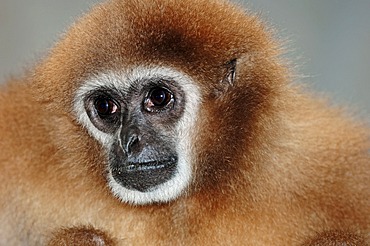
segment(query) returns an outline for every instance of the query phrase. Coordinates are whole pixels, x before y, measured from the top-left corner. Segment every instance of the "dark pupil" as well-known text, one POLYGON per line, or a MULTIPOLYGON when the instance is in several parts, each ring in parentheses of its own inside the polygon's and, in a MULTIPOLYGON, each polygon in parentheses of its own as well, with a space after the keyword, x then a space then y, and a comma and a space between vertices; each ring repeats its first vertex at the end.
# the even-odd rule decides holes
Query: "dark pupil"
POLYGON ((166 90, 162 88, 159 88, 155 89, 151 92, 150 99, 153 104, 158 107, 162 107, 167 105, 171 99, 171 94, 166 90))
POLYGON ((113 113, 113 110, 114 104, 111 100, 103 98, 100 98, 95 101, 95 107, 99 115, 108 115, 113 113))

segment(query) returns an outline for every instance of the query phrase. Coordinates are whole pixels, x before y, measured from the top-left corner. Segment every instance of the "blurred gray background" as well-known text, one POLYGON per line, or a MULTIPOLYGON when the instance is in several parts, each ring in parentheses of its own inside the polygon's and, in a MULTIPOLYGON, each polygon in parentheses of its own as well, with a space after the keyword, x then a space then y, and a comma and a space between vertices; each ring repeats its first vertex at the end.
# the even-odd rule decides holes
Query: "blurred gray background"
MULTIPOLYGON (((334 102, 354 106, 365 118, 370 118, 370 54, 370 0, 346 1, 342 0, 233 0, 260 14, 263 19, 277 30, 277 36, 283 40, 289 40, 287 47, 289 51, 287 55, 297 65, 296 70, 303 77, 300 81, 308 83, 316 90, 329 94, 334 102)), ((26 67, 33 64, 41 57, 76 18, 87 11, 95 3, 101 1, 93 0, 0 0, 0 83, 4 82, 9 76, 18 74, 26 67)))

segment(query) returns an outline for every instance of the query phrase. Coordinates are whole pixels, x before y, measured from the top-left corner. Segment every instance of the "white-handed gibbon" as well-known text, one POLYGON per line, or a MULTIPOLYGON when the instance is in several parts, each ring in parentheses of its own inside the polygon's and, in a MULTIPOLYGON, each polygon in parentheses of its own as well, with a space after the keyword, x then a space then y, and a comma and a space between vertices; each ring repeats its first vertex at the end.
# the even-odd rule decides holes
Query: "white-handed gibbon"
POLYGON ((0 88, 0 245, 9 245, 279 245, 367 245, 370 241, 370 182, 369 129, 364 123, 360 123, 295 84, 289 68, 280 56, 281 48, 270 32, 258 18, 223 0, 112 0, 97 6, 70 29, 42 61, 22 77, 8 82, 0 88))

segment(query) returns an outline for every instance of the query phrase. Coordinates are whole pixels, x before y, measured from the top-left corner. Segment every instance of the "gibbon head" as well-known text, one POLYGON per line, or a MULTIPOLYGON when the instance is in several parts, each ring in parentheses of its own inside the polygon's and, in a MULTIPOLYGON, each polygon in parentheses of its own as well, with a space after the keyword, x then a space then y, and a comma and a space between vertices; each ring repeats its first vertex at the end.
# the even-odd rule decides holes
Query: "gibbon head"
POLYGON ((52 124, 51 131, 68 137, 54 139, 62 149, 75 149, 83 156, 96 155, 91 149, 102 151, 101 159, 86 160, 75 165, 92 165, 100 175, 105 175, 106 182, 114 194, 123 201, 135 204, 144 204, 170 201, 180 196, 204 190, 217 190, 232 184, 248 166, 243 160, 257 148, 262 127, 261 120, 268 110, 274 90, 280 82, 283 75, 276 61, 277 50, 259 21, 224 1, 208 0, 154 0, 150 1, 114 0, 93 8, 91 13, 78 21, 51 52, 50 56, 38 67, 35 76, 37 93, 40 101, 47 103, 54 114, 64 116, 58 118, 58 124, 52 124), (85 146, 100 146, 95 148, 85 146))

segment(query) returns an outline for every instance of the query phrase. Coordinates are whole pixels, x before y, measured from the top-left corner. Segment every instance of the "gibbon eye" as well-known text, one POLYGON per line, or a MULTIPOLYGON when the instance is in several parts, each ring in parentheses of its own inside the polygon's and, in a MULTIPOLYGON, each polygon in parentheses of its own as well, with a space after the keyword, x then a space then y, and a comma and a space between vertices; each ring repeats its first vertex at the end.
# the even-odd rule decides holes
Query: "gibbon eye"
POLYGON ((96 111, 100 117, 106 117, 114 114, 118 112, 119 108, 115 102, 112 99, 108 98, 100 97, 95 100, 94 105, 96 111))
POLYGON ((160 87, 156 87, 150 91, 147 97, 144 102, 144 106, 147 111, 151 112, 163 109, 165 108, 172 103, 174 98, 173 95, 168 89, 160 87))

